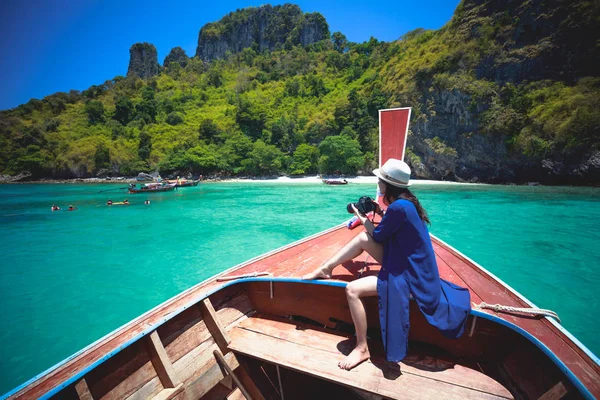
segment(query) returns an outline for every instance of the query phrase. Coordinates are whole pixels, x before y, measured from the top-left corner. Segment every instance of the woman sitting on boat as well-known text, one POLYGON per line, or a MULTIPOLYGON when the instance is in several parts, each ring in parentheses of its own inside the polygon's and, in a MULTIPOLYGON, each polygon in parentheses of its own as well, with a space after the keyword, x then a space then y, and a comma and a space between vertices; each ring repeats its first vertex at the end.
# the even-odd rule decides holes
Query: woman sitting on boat
POLYGON ((303 279, 331 278, 334 267, 353 259, 365 251, 382 265, 378 276, 368 276, 349 283, 346 288, 347 299, 356 331, 356 347, 346 358, 338 363, 339 368, 350 370, 370 357, 367 342, 367 318, 361 297, 379 296, 379 314, 382 338, 388 361, 398 362, 407 355, 409 322, 409 296, 412 295, 419 308, 430 324, 434 325, 447 337, 456 338, 462 335, 465 323, 470 310, 470 296, 468 290, 440 279, 435 255, 427 227, 430 222, 426 212, 418 200, 409 190, 410 168, 404 161, 390 158, 381 168, 372 172, 379 178, 378 186, 387 210, 377 227, 353 206, 354 212, 366 229, 340 250, 336 255, 303 279))

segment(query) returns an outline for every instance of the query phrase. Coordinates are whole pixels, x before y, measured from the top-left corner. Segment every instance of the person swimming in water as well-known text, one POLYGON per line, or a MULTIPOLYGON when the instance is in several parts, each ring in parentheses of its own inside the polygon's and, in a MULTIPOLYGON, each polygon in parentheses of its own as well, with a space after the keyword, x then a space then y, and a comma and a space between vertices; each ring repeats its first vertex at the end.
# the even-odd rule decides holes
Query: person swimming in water
POLYGON ((60 207, 54 204, 53 204, 51 208, 51 211, 56 211, 60 210, 60 207))
POLYGON ((69 211, 73 211, 77 210, 77 207, 72 206, 74 205, 69 205, 68 210, 69 211))
POLYGON ((113 204, 112 200, 109 199, 106 204, 106 205, 110 205, 109 206, 113 204))
POLYGON ((150 204, 150 200, 145 200, 144 204, 149 205, 150 204))

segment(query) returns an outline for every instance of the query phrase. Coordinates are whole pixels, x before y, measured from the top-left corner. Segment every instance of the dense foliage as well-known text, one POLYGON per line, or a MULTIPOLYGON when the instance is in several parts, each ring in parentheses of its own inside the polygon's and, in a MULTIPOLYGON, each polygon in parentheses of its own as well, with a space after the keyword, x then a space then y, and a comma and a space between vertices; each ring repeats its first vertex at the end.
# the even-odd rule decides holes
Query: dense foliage
MULTIPOLYGON (((164 174, 276 175, 281 174, 353 174, 370 170, 377 165, 378 109, 402 106, 413 106, 413 126, 423 126, 435 119, 445 92, 466 98, 469 123, 476 128, 467 134, 503 137, 510 152, 531 158, 564 153, 582 154, 600 146, 600 78, 594 76, 531 80, 509 76, 503 79, 480 74, 482 65, 508 63, 517 56, 526 61, 525 50, 506 47, 505 36, 520 22, 507 18, 477 17, 476 8, 460 5, 452 22, 438 31, 416 30, 389 44, 372 38, 364 43, 350 43, 342 33, 334 32, 329 39, 303 47, 295 39, 280 50, 259 52, 251 46, 222 60, 205 63, 197 58, 167 64, 159 75, 145 80, 119 76, 82 92, 57 93, 0 113, 0 173, 13 174, 28 170, 35 177, 52 176, 61 177, 132 174, 157 170, 164 174)), ((453 159, 460 157, 453 143, 435 135, 422 141, 428 153, 453 159)), ((407 158, 413 165, 422 161, 426 151, 409 146, 407 158)), ((219 35, 228 27, 217 23, 203 27, 204 35, 219 35)), ((246 17, 243 9, 226 17, 226 22, 246 17)), ((528 45, 526 51, 536 56, 543 44, 528 45)), ((457 114, 456 123, 461 124, 462 114, 457 114)), ((279 24, 274 22, 273 36, 279 24)))

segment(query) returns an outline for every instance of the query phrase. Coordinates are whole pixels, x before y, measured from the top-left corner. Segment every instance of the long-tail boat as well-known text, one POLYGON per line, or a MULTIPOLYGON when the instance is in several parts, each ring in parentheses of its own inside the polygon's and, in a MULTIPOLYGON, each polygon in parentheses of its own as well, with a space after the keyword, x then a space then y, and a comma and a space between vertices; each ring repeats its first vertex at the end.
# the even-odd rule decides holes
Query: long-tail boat
POLYGON ((175 190, 175 185, 167 183, 150 183, 146 184, 142 184, 140 188, 137 188, 135 184, 131 184, 128 190, 131 194, 145 193, 158 192, 163 192, 175 190))
POLYGON ((180 179, 179 181, 175 180, 168 180, 167 183, 172 184, 174 184, 176 188, 183 187, 193 187, 198 185, 199 184, 199 180, 190 180, 180 179))
MULTIPOLYGON (((401 363, 385 361, 379 331, 377 297, 364 299, 368 317, 370 359, 347 372, 336 365, 352 348, 352 321, 345 294, 346 283, 360 276, 377 274, 380 266, 365 254, 333 270, 333 280, 305 281, 298 278, 317 267, 363 229, 349 230, 342 224, 233 267, 173 297, 8 393, 2 398, 129 399, 308 399, 313 398, 390 399, 559 399, 600 398, 600 360, 551 317, 535 314, 543 312, 505 283, 458 251, 434 236, 432 240, 441 277, 469 289, 474 306, 468 319, 464 335, 458 339, 448 339, 428 323, 412 300, 410 313, 409 354, 401 363), (501 304, 491 310, 485 304, 501 304)), ((410 108, 380 111, 380 160, 403 157, 410 108)))
POLYGON ((345 179, 322 179, 322 181, 324 184, 333 185, 343 185, 348 184, 348 181, 345 179))

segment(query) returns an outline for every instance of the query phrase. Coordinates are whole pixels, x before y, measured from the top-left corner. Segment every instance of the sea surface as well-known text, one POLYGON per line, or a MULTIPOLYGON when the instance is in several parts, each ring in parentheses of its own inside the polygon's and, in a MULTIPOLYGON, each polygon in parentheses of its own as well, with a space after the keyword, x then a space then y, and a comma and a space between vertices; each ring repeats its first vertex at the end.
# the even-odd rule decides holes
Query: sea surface
MULTIPOLYGON (((375 193, 374 184, 353 184, 334 186, 312 183, 204 183, 199 186, 166 193, 127 195, 126 184, 46 184, 0 185, 0 316, 3 322, 0 331, 0 393, 5 393, 167 299, 217 273, 251 258, 331 227, 349 219, 345 204, 375 193), (129 198, 130 206, 105 206, 106 200, 120 201, 129 198), (53 203, 63 207, 61 211, 49 211, 53 203), (75 212, 65 211, 70 204, 78 208, 75 212)), ((538 306, 556 311, 567 329, 596 354, 600 354, 598 287, 600 283, 600 188, 584 188, 530 186, 450 185, 414 185, 413 190, 431 216, 430 231, 502 279, 538 306)))

